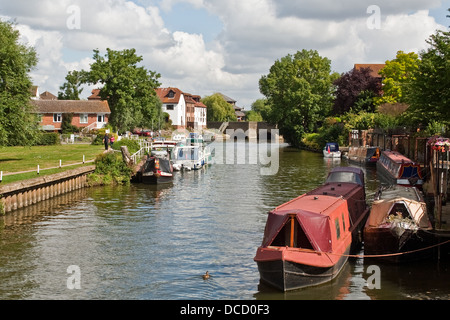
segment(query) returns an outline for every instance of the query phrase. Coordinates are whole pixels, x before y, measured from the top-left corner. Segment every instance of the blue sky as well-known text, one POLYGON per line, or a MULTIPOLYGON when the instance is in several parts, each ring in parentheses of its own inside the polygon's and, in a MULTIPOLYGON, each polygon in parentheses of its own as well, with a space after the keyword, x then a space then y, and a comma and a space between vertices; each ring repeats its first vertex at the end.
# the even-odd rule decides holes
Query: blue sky
POLYGON ((196 8, 192 5, 188 3, 180 3, 169 11, 162 11, 161 14, 166 26, 171 32, 182 31, 189 33, 202 34, 205 41, 208 42, 213 41, 223 29, 223 25, 219 18, 211 14, 204 8, 196 8))
MULTIPOLYGON (((39 64, 31 75, 41 92, 46 90, 56 94, 68 71, 88 69, 92 59, 92 50, 135 48, 144 59, 143 64, 149 69, 160 73, 162 87, 178 87, 183 91, 204 96, 217 92, 221 92, 235 99, 239 105, 249 110, 252 102, 261 97, 258 86, 259 79, 268 72, 274 61, 302 49, 313 49, 331 60, 333 70, 342 73, 350 70, 355 63, 381 63, 394 58, 397 51, 418 52, 426 48, 426 39, 438 29, 448 29, 450 21, 447 17, 450 0, 376 0, 380 12, 378 29, 368 28, 368 20, 372 17, 366 10, 375 2, 371 0, 211 0, 35 0, 0 0, 0 19, 15 21, 25 43, 34 47, 39 54, 39 64), (72 5, 79 9, 80 28, 68 29, 67 22, 71 15, 67 11, 72 5)), ((84 92, 86 97, 92 88, 86 88, 84 92)))

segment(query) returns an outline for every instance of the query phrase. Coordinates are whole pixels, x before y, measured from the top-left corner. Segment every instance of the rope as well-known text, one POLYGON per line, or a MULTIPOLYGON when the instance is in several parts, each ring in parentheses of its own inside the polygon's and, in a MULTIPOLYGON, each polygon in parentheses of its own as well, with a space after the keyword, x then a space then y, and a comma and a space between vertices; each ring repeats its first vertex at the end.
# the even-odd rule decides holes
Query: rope
MULTIPOLYGON (((435 247, 450 243, 450 240, 446 240, 448 241, 443 242, 427 247, 415 250, 408 251, 404 252, 394 253, 389 254, 371 255, 349 255, 330 253, 326 253, 328 254, 342 256, 358 258, 370 258, 387 257, 403 255, 409 254, 421 251, 428 250, 435 247)), ((320 253, 324 253, 326 252, 322 252, 320 253)))

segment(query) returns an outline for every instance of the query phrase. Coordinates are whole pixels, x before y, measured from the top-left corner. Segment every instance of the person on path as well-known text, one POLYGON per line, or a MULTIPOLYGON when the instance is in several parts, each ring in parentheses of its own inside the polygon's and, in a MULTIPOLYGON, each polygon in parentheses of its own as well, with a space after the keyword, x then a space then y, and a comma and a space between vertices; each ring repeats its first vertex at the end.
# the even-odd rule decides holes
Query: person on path
POLYGON ((110 139, 110 144, 111 148, 112 148, 115 141, 115 138, 113 134, 110 139))
POLYGON ((109 138, 108 134, 105 134, 103 141, 105 146, 105 150, 108 150, 109 144, 109 138))

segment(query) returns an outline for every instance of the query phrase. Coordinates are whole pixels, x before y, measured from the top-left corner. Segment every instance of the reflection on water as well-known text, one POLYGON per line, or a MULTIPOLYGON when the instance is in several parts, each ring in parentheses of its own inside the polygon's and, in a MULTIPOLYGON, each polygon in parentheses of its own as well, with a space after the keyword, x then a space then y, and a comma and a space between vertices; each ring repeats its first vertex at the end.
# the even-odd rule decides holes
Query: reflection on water
MULTIPOLYGON (((116 187, 101 187, 76 191, 15 212, 0 218, 0 299, 321 299, 449 299, 448 264, 431 262, 401 266, 381 265, 381 289, 368 289, 366 283, 369 276, 367 269, 373 262, 367 262, 362 258, 352 258, 337 278, 328 284, 281 294, 259 283, 259 274, 253 257, 262 240, 267 211, 321 184, 332 166, 348 165, 342 160, 325 159, 319 154, 282 147, 279 154, 279 171, 274 175, 260 175, 260 164, 215 164, 200 171, 176 172, 172 185, 152 186, 140 184, 116 187), (79 266, 81 271, 81 289, 70 290, 67 286, 67 268, 73 265, 79 266), (207 270, 212 277, 205 281, 201 277, 207 270)), ((366 168, 367 195, 370 199, 378 185, 373 169, 366 168)), ((248 143, 243 145, 249 153, 257 144, 248 143)))

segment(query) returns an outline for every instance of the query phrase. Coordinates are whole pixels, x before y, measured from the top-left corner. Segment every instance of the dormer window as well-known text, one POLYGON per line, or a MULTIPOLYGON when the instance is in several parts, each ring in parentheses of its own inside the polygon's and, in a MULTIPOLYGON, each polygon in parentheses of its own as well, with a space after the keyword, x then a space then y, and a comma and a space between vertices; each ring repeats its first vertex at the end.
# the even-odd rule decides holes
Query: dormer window
POLYGON ((172 91, 171 90, 168 94, 168 98, 174 98, 175 97, 175 93, 172 91))

